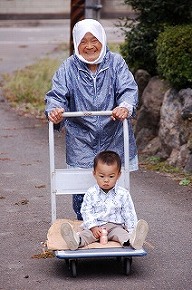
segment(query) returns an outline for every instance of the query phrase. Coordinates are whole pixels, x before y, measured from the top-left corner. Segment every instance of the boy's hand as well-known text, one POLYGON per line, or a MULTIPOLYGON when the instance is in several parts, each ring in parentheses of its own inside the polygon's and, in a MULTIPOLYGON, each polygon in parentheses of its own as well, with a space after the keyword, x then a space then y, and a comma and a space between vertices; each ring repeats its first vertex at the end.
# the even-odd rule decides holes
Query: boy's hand
POLYGON ((99 239, 101 235, 101 228, 97 226, 90 229, 92 231, 93 235, 96 239, 99 239))

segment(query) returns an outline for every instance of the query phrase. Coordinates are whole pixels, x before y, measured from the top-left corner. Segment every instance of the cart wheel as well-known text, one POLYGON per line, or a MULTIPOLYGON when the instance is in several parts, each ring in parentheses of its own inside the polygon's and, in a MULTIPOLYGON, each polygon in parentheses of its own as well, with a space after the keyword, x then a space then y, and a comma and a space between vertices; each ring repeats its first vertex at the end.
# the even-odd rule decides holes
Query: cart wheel
POLYGON ((121 256, 117 256, 116 259, 117 263, 120 263, 122 258, 121 256))
POLYGON ((132 258, 124 258, 123 266, 124 268, 124 273, 125 275, 129 275, 131 271, 131 268, 132 258))
POLYGON ((70 269, 70 266, 69 259, 65 259, 65 262, 68 269, 70 269))
POLYGON ((74 279, 77 275, 77 267, 76 267, 77 265, 77 261, 75 260, 70 260, 70 268, 72 277, 74 277, 74 279))

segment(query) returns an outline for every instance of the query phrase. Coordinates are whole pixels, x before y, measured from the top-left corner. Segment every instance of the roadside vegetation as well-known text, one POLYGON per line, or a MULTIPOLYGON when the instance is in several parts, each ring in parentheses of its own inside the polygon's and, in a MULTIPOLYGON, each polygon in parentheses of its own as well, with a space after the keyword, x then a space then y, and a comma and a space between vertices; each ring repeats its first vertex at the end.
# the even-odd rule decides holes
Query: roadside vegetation
POLYGON ((10 105, 20 112, 20 114, 27 114, 29 113, 39 118, 44 118, 44 96, 47 91, 51 88, 51 79, 55 71, 59 65, 59 60, 57 59, 46 58, 40 60, 36 63, 21 70, 19 70, 12 74, 3 74, 3 93, 6 99, 9 101, 10 105))
MULTIPOLYGON (((120 52, 128 64, 133 74, 139 69, 144 69, 152 76, 158 75, 163 79, 169 82, 172 87, 178 90, 190 87, 192 86, 192 10, 190 1, 184 0, 173 1, 171 0, 148 0, 144 1, 136 0, 124 0, 124 4, 131 5, 135 13, 129 17, 122 18, 117 26, 121 28, 125 36, 125 40, 120 47, 120 52)), ((167 174, 171 174, 174 178, 178 180, 181 185, 192 185, 192 178, 191 174, 181 173, 180 169, 168 165, 166 161, 162 161, 156 156, 146 157, 140 155, 140 164, 149 170, 153 170, 167 174)))
POLYGON ((134 74, 139 69, 144 69, 153 76, 158 74, 163 78, 169 81, 174 88, 180 89, 192 86, 192 13, 191 2, 187 0, 180 0, 176 1, 168 0, 147 0, 143 1, 137 0, 124 0, 124 3, 132 6, 135 12, 135 18, 127 17, 123 19, 118 26, 122 29, 125 35, 125 41, 121 46, 120 52, 128 64, 134 74))
POLYGON ((189 173, 183 172, 180 168, 169 165, 166 161, 162 161, 161 159, 156 156, 150 156, 140 155, 139 157, 139 161, 140 167, 145 169, 150 170, 157 172, 174 180, 182 186, 188 186, 192 187, 192 175, 189 173))

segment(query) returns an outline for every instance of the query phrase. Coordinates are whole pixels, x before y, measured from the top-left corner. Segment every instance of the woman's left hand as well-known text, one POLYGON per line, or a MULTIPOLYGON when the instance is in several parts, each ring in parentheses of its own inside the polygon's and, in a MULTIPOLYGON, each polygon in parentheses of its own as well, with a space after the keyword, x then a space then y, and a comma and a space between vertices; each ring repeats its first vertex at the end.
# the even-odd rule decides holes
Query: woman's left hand
POLYGON ((117 107, 113 109, 112 114, 112 119, 114 120, 118 119, 122 121, 128 117, 128 113, 129 113, 127 108, 123 107, 117 107))

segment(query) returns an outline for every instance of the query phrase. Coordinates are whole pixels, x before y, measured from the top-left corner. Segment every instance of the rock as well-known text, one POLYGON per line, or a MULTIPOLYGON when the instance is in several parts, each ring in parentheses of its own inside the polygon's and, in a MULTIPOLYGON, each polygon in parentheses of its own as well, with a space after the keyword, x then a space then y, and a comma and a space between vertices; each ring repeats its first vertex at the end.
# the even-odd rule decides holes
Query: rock
POLYGON ((135 79, 138 85, 139 97, 139 108, 141 107, 142 103, 142 97, 141 99, 144 90, 146 87, 151 77, 149 73, 145 70, 139 69, 135 74, 135 79))
POLYGON ((174 148, 171 153, 168 159, 167 160, 168 164, 176 167, 183 168, 184 168, 188 160, 189 156, 189 150, 186 143, 179 148, 179 150, 174 148))
POLYGON ((182 117, 182 113, 183 107, 180 96, 177 91, 176 91, 172 89, 165 94, 163 102, 161 109, 161 115, 160 122, 159 135, 161 142, 163 146, 167 147, 167 149, 171 148, 180 149, 180 147, 188 141, 192 128, 192 122, 186 118, 185 121, 182 117))
POLYGON ((187 145, 190 152, 191 154, 192 152, 192 130, 188 140, 187 145))
POLYGON ((192 154, 189 154, 189 157, 185 166, 184 169, 185 172, 192 173, 192 154))
POLYGON ((182 168, 187 172, 192 172, 192 90, 191 88, 180 90, 179 92, 173 89, 169 89, 168 83, 161 80, 157 77, 153 77, 149 81, 142 95, 142 105, 137 115, 137 119, 134 125, 137 144, 139 153, 143 153, 149 155, 158 156, 162 159, 167 161, 170 165, 182 168))
POLYGON ((151 78, 148 84, 143 93, 142 98, 142 104, 141 108, 138 112, 137 117, 137 121, 135 127, 135 134, 138 147, 139 150, 143 150, 145 148, 149 141, 150 141, 158 134, 160 117, 160 111, 161 107, 164 97, 164 95, 168 88, 168 83, 162 80, 157 76, 151 78))
POLYGON ((138 70, 135 75, 135 78, 138 84, 140 101, 140 108, 137 113, 137 117, 134 123, 135 135, 139 153, 143 153, 149 155, 158 156, 162 159, 167 161, 170 165, 182 168, 186 171, 191 172, 192 170, 192 93, 192 89, 190 88, 180 90, 179 92, 170 87, 169 83, 161 79, 157 76, 151 77, 145 70, 138 70))
POLYGON ((178 159, 177 164, 178 167, 180 167, 184 168, 188 161, 190 152, 188 148, 187 142, 186 144, 182 145, 180 148, 178 159))
POLYGON ((178 150, 174 148, 171 153, 168 159, 167 160, 168 164, 172 166, 176 166, 179 154, 179 150, 178 150))
POLYGON ((170 155, 167 160, 169 164, 178 167, 183 168, 190 171, 190 155, 192 151, 192 120, 191 116, 192 114, 191 110, 192 106, 192 90, 188 89, 182 90, 178 92, 173 89, 169 89, 166 93, 164 97, 160 112, 160 125, 158 134, 163 149, 162 154, 160 151, 160 155, 166 153, 170 155), (186 168, 186 163, 188 165, 186 168))
POLYGON ((141 129, 137 135, 136 141, 138 146, 138 151, 141 152, 142 152, 147 145, 152 139, 156 137, 156 136, 150 128, 145 127, 141 129))
POLYGON ((186 89, 184 89, 179 91, 178 95, 180 99, 182 106, 182 108, 181 115, 184 120, 188 119, 188 120, 192 121, 192 89, 190 88, 186 89))
POLYGON ((158 151, 159 152, 161 148, 161 144, 160 140, 158 136, 156 136, 156 137, 152 139, 142 151, 142 153, 153 156, 153 155, 157 155, 158 151))

